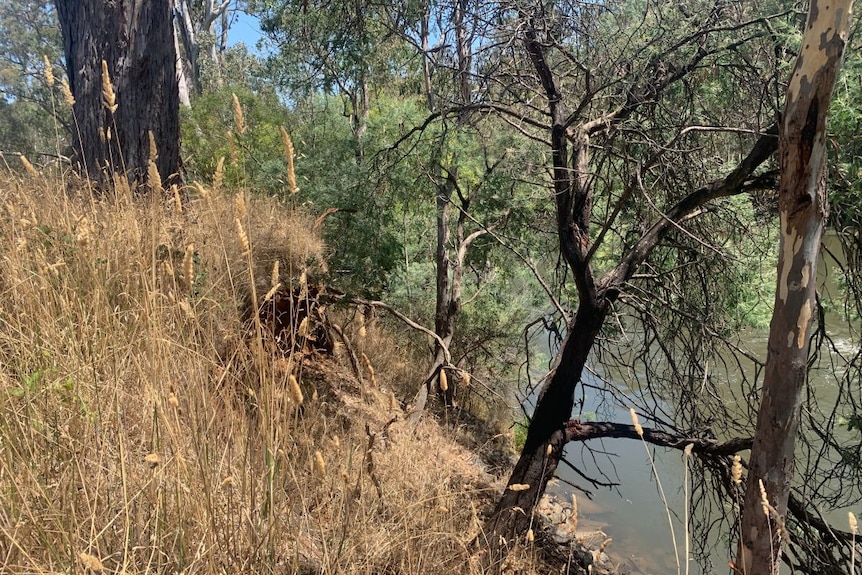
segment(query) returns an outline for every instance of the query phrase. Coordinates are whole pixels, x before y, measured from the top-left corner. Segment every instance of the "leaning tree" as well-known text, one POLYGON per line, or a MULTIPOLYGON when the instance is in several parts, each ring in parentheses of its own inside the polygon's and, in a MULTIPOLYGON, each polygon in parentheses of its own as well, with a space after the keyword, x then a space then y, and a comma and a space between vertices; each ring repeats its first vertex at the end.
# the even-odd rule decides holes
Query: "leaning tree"
POLYGON ((572 419, 576 390, 606 321, 619 303, 638 306, 635 275, 657 253, 677 253, 679 262, 652 276, 668 281, 680 270, 694 267, 681 262, 692 249, 684 245, 701 233, 688 230, 698 218, 706 217, 719 199, 760 189, 773 181, 763 168, 777 147, 776 128, 768 115, 761 126, 747 117, 747 125, 720 124, 708 115, 702 104, 689 104, 670 113, 667 108, 680 105, 680 94, 689 94, 708 81, 701 77, 704 69, 717 69, 761 37, 768 19, 722 2, 698 2, 698 9, 676 11, 621 2, 588 7, 571 4, 569 14, 534 6, 519 12, 516 28, 525 62, 517 82, 513 81, 507 99, 525 102, 520 107, 508 105, 509 115, 518 109, 547 131, 534 137, 549 144, 556 233, 568 277, 576 290, 577 304, 555 365, 539 394, 519 460, 485 529, 492 547, 521 538, 532 523, 532 513, 559 464, 567 443, 583 434, 572 419), (687 146, 705 146, 700 137, 732 134, 744 134, 749 147, 734 166, 719 172, 713 165, 697 174, 696 156, 688 153, 689 168, 678 160, 687 146), (603 22, 631 28, 620 42, 606 50, 597 31, 603 22), (533 104, 539 96, 546 107, 544 114, 536 114, 533 104), (581 42, 565 41, 565 33, 582 35, 581 42), (599 60, 603 51, 617 58, 615 62, 599 60), (517 94, 525 85, 535 87, 533 93, 517 94))
POLYGON ((151 161, 163 183, 179 181, 181 170, 179 151, 179 97, 170 0, 104 2, 100 0, 56 0, 71 91, 75 101, 73 108, 76 129, 73 138, 77 165, 89 178, 106 186, 117 176, 127 176, 131 182, 155 184, 151 161))
MULTIPOLYGON (((567 443, 602 437, 629 437, 680 450, 689 444, 720 490, 735 502, 729 457, 751 447, 752 398, 758 394, 757 380, 768 369, 762 359, 740 347, 735 326, 715 321, 738 287, 740 267, 763 267, 750 259, 738 263, 739 248, 772 217, 777 172, 771 159, 778 148, 781 85, 788 80, 783 69, 794 50, 793 37, 800 15, 789 2, 755 7, 743 2, 690 2, 673 6, 621 1, 596 4, 560 3, 552 7, 526 2, 504 21, 513 40, 507 47, 512 62, 505 75, 497 73, 498 114, 517 123, 549 151, 556 231, 564 266, 562 277, 576 292, 576 310, 551 371, 539 393, 522 451, 504 492, 486 526, 487 543, 501 551, 533 526, 533 511, 558 467, 567 443), (595 424, 573 420, 574 403, 591 356, 600 370, 613 375, 611 364, 644 372, 632 391, 609 387, 617 404, 638 405, 659 430, 612 423, 595 424), (721 383, 740 374, 738 405, 722 397, 721 383), (735 438, 720 443, 712 434, 735 438)), ((814 573, 847 551, 850 536, 825 524, 798 492, 789 498, 789 535, 796 549, 796 564, 814 573)), ((823 422, 809 421, 816 436, 808 447, 819 452, 807 472, 840 452, 823 422)), ((811 303, 809 319, 823 312, 811 303)), ((818 54, 807 66, 826 60, 818 54)))

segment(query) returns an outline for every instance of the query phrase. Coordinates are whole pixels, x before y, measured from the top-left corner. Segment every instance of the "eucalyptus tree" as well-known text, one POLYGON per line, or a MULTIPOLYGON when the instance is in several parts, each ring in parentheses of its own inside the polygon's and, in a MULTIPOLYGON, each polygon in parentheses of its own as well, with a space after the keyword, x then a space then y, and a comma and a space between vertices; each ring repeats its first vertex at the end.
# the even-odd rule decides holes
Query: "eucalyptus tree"
POLYGON ((811 0, 801 49, 787 89, 786 102, 779 135, 780 186, 778 198, 781 230, 778 263, 778 277, 761 400, 749 467, 738 564, 743 573, 779 573, 782 545, 781 525, 785 520, 795 465, 795 451, 808 366, 811 327, 816 308, 816 280, 821 239, 827 219, 828 207, 825 180, 827 170, 826 117, 849 34, 852 0, 826 2, 811 0))
POLYGON ((170 0, 157 0, 140 4, 128 1, 106 3, 96 0, 56 0, 56 4, 71 92, 74 98, 75 132, 72 139, 77 163, 88 177, 103 184, 113 182, 115 176, 128 177, 130 181, 154 186, 180 180, 179 133, 179 99, 176 66, 177 61, 171 21, 170 0), (158 170, 161 182, 155 182, 151 164, 158 170))
POLYGON ((375 78, 385 79, 388 75, 390 61, 388 57, 390 38, 381 25, 387 10, 387 3, 342 2, 327 0, 312 2, 293 0, 252 0, 248 8, 261 18, 261 28, 276 49, 276 55, 272 60, 272 74, 294 99, 320 91, 342 97, 344 115, 349 118, 351 128, 357 143, 357 155, 362 155, 361 141, 366 131, 371 104, 371 85, 375 78))
POLYGON ((220 87, 225 83, 222 72, 224 54, 227 49, 227 37, 230 25, 230 15, 232 4, 236 5, 234 0, 172 0, 173 20, 175 39, 175 47, 178 56, 177 69, 181 100, 184 105, 190 105, 189 97, 191 93, 200 94, 205 86, 203 80, 208 70, 213 86, 220 87))

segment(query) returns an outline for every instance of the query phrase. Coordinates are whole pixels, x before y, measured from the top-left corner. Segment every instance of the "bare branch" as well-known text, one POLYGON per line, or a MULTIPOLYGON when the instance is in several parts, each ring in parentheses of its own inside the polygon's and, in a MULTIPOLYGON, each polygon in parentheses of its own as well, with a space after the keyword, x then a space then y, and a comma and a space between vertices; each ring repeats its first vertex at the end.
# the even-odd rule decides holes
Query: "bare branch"
POLYGON ((380 308, 384 309, 413 329, 420 331, 433 338, 444 354, 446 365, 452 365, 451 355, 447 346, 443 339, 433 331, 415 322, 391 306, 381 301, 371 300, 366 300, 358 298, 352 298, 347 301, 354 304, 380 308))
MULTIPOLYGON (((728 456, 751 448, 753 438, 737 438, 720 443, 716 439, 691 437, 674 434, 651 428, 642 428, 643 434, 642 439, 647 442, 656 445, 669 448, 683 450, 690 444, 694 453, 715 456, 728 456)), ((634 425, 608 422, 582 422, 573 419, 566 424, 566 441, 583 441, 602 438, 623 438, 639 440, 641 439, 634 425)))
POLYGON ((639 265, 646 259, 651 251, 668 231, 705 204, 716 199, 743 193, 758 183, 752 180, 752 173, 777 150, 778 141, 777 137, 778 125, 774 123, 761 135, 748 155, 732 172, 722 179, 714 181, 692 192, 660 217, 623 257, 618 265, 601 279, 603 289, 617 291, 624 281, 630 278, 639 265))

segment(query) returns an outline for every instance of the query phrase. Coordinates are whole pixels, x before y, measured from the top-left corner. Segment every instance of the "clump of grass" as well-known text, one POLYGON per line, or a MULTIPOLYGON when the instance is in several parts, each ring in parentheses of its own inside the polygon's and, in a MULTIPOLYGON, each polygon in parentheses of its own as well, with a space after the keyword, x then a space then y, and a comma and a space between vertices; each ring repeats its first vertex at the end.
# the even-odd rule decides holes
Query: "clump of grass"
MULTIPOLYGON (((11 574, 83 571, 113 573, 416 573, 482 572, 467 546, 480 529, 475 511, 483 487, 467 456, 426 420, 414 431, 392 419, 391 395, 375 397, 370 405, 349 395, 351 371, 334 359, 310 358, 299 352, 286 357, 256 347, 241 314, 254 284, 263 282, 262 293, 322 260, 323 244, 310 230, 309 218, 272 200, 248 195, 241 213, 231 192, 197 186, 182 191, 189 201, 178 211, 171 195, 136 196, 123 190, 94 199, 86 187, 44 177, 23 180, 0 174, 0 258, 4 263, 0 320, 0 572, 11 574), (369 436, 375 436, 373 468, 368 465, 369 436), (234 230, 239 219, 246 241, 234 230)), ((370 326, 362 347, 381 384, 398 390, 400 381, 415 382, 400 339, 370 326)), ((104 94, 106 106, 117 106, 106 90, 104 94)))

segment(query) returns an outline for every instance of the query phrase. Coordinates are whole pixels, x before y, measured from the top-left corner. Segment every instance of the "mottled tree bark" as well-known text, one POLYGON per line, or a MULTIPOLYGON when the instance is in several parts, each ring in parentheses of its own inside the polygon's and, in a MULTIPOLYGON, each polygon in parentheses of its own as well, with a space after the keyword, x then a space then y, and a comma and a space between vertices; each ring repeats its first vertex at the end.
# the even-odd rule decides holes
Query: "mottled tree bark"
POLYGON ((780 182, 779 196, 780 242, 776 296, 768 343, 768 351, 761 402, 751 455, 741 529, 741 538, 737 568, 747 575, 778 574, 781 545, 778 525, 785 517, 794 468, 794 448, 799 425, 803 386, 806 381, 810 324, 815 311, 816 270, 821 238, 828 210, 825 188, 826 158, 826 116, 847 38, 852 0, 832 1, 811 0, 801 51, 786 93, 786 107, 779 134, 780 182), (768 518, 761 501, 761 481, 772 509, 768 518))
POLYGON ((155 163, 164 184, 180 180, 178 83, 176 72, 176 56, 171 17, 170 0, 117 0, 109 3, 98 0, 55 0, 62 33, 70 87, 75 99, 74 111, 77 129, 73 139, 77 163, 84 173, 104 187, 110 185, 115 174, 126 175, 131 182, 146 183, 151 152, 149 133, 153 134, 158 153, 155 163), (102 61, 106 62, 117 106, 113 112, 103 104, 102 61))

